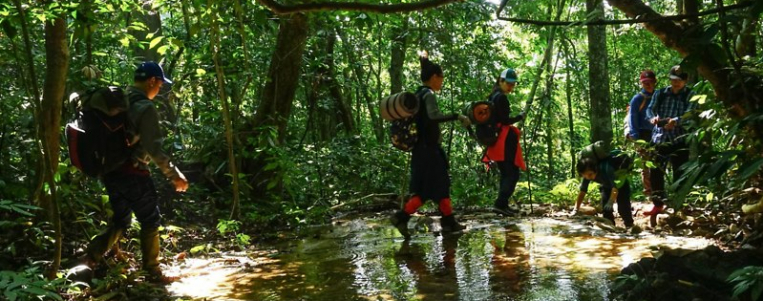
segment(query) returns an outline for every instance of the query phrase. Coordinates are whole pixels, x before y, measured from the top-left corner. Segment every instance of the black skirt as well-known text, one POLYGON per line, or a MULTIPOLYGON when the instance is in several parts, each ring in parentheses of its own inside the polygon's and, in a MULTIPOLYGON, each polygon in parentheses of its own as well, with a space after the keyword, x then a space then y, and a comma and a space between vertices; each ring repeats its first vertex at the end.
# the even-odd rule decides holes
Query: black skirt
POLYGON ((430 200, 437 201, 449 197, 450 181, 447 159, 444 150, 439 146, 432 146, 425 143, 420 143, 412 150, 410 193, 420 196, 423 201, 430 200))

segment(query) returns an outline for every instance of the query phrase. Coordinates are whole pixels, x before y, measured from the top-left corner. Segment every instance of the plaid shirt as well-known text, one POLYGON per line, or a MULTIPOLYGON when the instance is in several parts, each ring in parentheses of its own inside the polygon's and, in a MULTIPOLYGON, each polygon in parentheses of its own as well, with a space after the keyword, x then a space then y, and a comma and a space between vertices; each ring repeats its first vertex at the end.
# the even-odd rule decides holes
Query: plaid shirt
POLYGON ((690 101, 694 93, 689 88, 685 87, 677 94, 673 92, 670 86, 665 88, 655 91, 646 111, 649 121, 654 117, 676 119, 677 125, 671 130, 666 130, 662 125, 655 126, 652 132, 652 142, 657 144, 674 141, 686 132, 681 122, 684 114, 695 109, 698 104, 690 101))

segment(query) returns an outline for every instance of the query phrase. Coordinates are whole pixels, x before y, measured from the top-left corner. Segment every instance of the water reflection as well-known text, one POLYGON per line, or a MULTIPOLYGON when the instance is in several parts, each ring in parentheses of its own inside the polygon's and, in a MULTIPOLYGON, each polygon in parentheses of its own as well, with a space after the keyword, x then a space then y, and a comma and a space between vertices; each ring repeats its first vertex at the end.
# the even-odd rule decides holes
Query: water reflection
MULTIPOLYGON (((490 215, 466 218, 470 230, 460 235, 441 235, 429 232, 418 233, 409 241, 405 241, 382 219, 353 219, 338 226, 314 229, 319 234, 267 247, 274 251, 249 254, 216 261, 221 264, 210 264, 211 260, 189 260, 182 269, 186 277, 169 289, 176 295, 199 299, 252 300, 562 300, 609 300, 609 285, 612 275, 631 262, 651 255, 652 246, 661 245, 697 249, 708 245, 706 240, 645 235, 635 236, 605 232, 595 227, 551 219, 499 220, 490 215)), ((414 223, 437 224, 437 219, 420 218, 414 223)), ((424 225, 423 229, 437 228, 424 225)))

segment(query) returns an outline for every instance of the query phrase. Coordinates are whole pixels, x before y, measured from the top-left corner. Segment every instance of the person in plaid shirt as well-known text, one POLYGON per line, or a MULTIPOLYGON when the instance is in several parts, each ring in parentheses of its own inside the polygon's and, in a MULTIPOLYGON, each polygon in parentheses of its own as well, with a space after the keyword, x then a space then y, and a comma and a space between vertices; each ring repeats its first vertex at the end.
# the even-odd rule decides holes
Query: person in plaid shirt
POLYGON ((673 66, 669 72, 670 86, 655 91, 646 111, 648 120, 655 126, 652 131, 651 142, 655 146, 656 156, 654 157, 657 168, 650 169, 650 174, 652 189, 652 200, 655 207, 643 214, 652 216, 651 225, 656 226, 656 215, 663 211, 667 197, 665 190, 664 172, 670 162, 673 172, 673 180, 677 181, 681 176, 683 171, 681 167, 688 161, 689 153, 688 147, 683 136, 686 132, 682 119, 684 114, 696 108, 696 102, 691 101, 694 94, 686 85, 688 75, 678 66, 673 66))

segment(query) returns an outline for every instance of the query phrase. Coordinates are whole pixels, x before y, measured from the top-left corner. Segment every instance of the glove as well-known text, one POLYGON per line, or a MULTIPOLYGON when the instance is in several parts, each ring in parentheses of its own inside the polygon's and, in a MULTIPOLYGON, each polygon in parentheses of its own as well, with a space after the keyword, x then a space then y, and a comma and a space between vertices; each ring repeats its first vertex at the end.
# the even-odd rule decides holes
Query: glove
POLYGON ((458 119, 463 127, 467 127, 471 125, 471 122, 467 116, 463 115, 458 115, 458 119))
POLYGON ((611 200, 607 202, 604 206, 604 211, 613 211, 613 203, 611 200))

